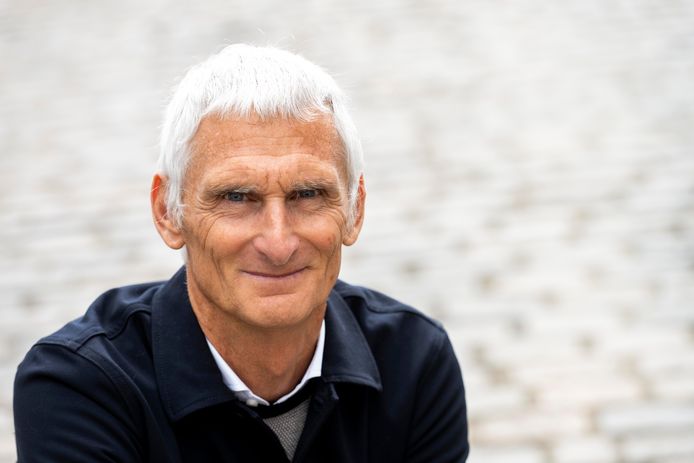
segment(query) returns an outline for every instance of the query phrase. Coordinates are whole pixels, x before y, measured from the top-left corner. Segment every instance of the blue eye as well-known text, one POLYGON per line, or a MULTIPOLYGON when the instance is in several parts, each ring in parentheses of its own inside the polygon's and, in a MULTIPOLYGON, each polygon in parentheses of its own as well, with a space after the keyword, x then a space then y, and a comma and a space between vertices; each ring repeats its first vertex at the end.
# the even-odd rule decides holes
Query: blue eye
POLYGON ((224 195, 226 200, 234 202, 239 202, 243 201, 246 197, 246 194, 241 192, 229 192, 224 195))
POLYGON ((298 193, 298 197, 301 198, 313 198, 317 196, 318 195, 318 191, 314 189, 308 189, 304 190, 300 190, 298 193))

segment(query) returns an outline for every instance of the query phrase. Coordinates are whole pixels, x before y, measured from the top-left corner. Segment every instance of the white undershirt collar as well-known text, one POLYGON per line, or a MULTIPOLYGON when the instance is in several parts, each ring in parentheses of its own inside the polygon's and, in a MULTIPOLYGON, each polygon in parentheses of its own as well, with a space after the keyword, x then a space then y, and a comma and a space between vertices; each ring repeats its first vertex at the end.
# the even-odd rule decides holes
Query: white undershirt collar
MULTIPOLYGON (((266 405, 270 405, 269 402, 253 393, 250 389, 224 360, 209 340, 207 340, 207 344, 218 367, 222 375, 224 384, 232 390, 238 399, 245 402, 248 406, 266 405)), ((306 383, 310 379, 321 376, 323 355, 325 339, 325 322, 323 319, 316 348, 312 359, 302 379, 299 383, 292 391, 276 400, 274 404, 282 403, 291 397, 301 389, 306 383)))

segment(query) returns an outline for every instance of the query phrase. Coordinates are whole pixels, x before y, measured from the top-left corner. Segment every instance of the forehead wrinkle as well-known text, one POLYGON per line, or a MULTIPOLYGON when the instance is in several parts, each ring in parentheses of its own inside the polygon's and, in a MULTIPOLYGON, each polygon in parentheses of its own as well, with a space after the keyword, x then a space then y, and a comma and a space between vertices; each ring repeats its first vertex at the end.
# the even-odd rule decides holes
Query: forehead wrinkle
POLYGON ((214 186, 222 187, 231 185, 246 186, 252 187, 259 184, 263 177, 266 184, 268 177, 267 172, 262 171, 260 176, 255 174, 258 170, 255 166, 242 164, 223 169, 213 169, 207 172, 202 178, 202 182, 205 187, 214 186))

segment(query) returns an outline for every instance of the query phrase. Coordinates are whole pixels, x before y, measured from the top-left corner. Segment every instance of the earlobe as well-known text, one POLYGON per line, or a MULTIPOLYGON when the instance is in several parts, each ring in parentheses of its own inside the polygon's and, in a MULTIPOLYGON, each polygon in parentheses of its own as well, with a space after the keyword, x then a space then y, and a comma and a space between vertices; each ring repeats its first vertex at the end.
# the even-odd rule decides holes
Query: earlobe
POLYGON ((173 249, 179 249, 183 247, 185 243, 180 229, 170 215, 167 207, 166 200, 167 178, 156 172, 153 178, 150 196, 152 214, 155 226, 166 245, 173 249))
POLYGON ((354 218, 353 222, 343 239, 343 244, 346 246, 350 246, 356 242, 362 228, 364 217, 366 192, 364 180, 364 176, 361 174, 357 192, 357 200, 355 205, 354 218))

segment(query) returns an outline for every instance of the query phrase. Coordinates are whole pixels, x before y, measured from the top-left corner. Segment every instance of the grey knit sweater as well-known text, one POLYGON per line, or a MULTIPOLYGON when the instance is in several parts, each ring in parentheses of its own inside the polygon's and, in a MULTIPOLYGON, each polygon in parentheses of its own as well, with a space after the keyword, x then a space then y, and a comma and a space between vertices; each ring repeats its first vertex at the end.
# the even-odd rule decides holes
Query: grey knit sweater
POLYGON ((271 417, 263 418, 263 420, 272 430, 277 436, 289 460, 293 460, 293 457, 306 420, 310 399, 309 397, 293 408, 281 414, 271 417))

